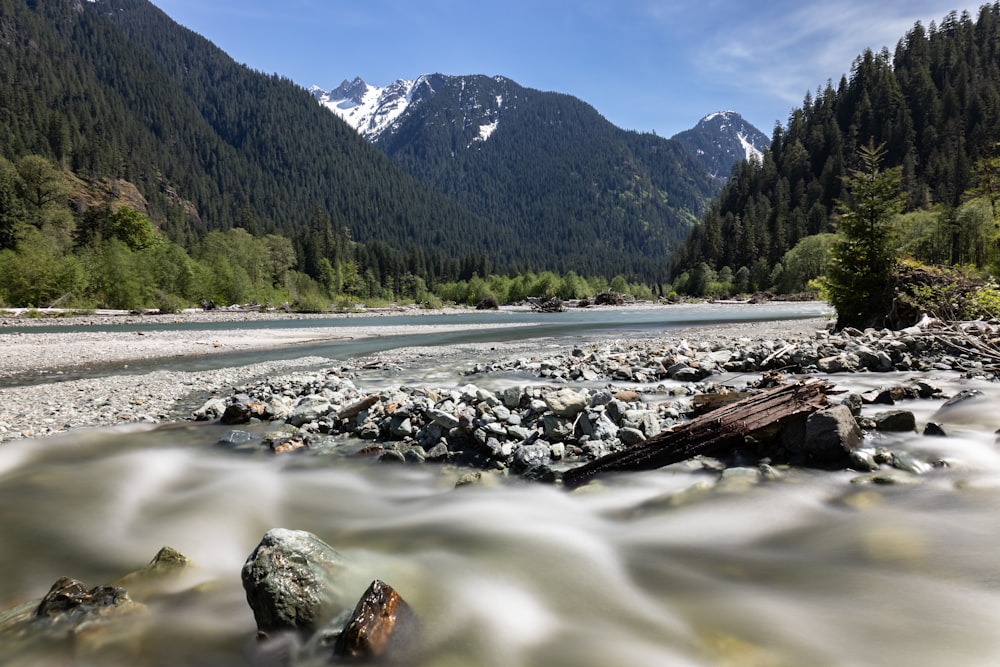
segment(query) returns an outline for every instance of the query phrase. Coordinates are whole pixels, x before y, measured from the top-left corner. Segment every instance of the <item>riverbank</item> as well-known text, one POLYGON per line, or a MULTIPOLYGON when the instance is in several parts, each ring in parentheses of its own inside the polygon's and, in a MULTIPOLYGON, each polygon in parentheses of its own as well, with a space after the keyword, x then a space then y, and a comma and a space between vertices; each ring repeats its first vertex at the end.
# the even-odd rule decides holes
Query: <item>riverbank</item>
MULTIPOLYGON (((398 365, 434 359, 443 364, 472 367, 477 364, 501 364, 508 358, 537 351, 537 342, 529 341, 398 350, 371 358, 340 360, 312 357, 198 372, 160 371, 132 374, 127 365, 152 358, 185 357, 243 350, 261 350, 340 338, 467 330, 471 325, 393 325, 391 317, 377 327, 338 327, 334 329, 307 326, 312 316, 290 315, 278 317, 304 320, 304 327, 277 329, 121 332, 97 331, 23 333, 15 331, 0 334, 0 377, 15 377, 22 373, 42 374, 42 381, 26 386, 0 388, 0 441, 50 435, 81 427, 114 426, 132 423, 161 423, 186 419, 210 396, 227 396, 237 387, 254 379, 340 364, 355 370, 388 359, 398 365), (119 374, 66 381, 67 369, 99 364, 122 369, 119 374)), ((811 339, 828 324, 826 318, 772 322, 748 322, 677 329, 656 337, 668 346, 685 340, 728 339, 738 346, 740 338, 769 339, 811 339)), ((94 326, 107 325, 109 315, 86 316, 94 326)), ((209 321, 224 321, 234 313, 221 315, 214 312, 190 317, 224 318, 209 321)), ((275 314, 239 313, 239 317, 270 318, 275 314)))

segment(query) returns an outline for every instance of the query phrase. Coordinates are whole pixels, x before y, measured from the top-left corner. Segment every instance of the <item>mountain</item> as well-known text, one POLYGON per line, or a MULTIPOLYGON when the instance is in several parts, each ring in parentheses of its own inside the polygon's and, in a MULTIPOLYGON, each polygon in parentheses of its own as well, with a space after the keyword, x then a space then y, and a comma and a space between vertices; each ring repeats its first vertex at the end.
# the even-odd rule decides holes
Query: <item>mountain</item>
POLYGON ((526 267, 545 266, 584 273, 622 273, 658 279, 669 269, 664 259, 693 224, 720 185, 680 142, 616 128, 589 105, 571 96, 525 88, 504 76, 450 76, 432 74, 378 88, 355 78, 328 92, 314 86, 311 92, 320 103, 354 127, 414 177, 465 206, 475 214, 490 219, 507 244, 534 239, 535 249, 525 252, 526 267))
POLYGON ((0 95, 4 101, 0 121, 0 156, 13 161, 29 153, 39 154, 61 165, 84 183, 126 184, 142 194, 147 212, 172 239, 187 244, 209 232, 240 225, 293 237, 321 217, 329 220, 335 230, 346 228, 356 241, 381 241, 402 249, 409 244, 436 248, 457 258, 484 245, 483 222, 457 203, 429 190, 394 165, 343 122, 318 107, 306 91, 283 77, 262 74, 239 64, 207 40, 182 27, 146 0, 47 0, 43 2, 0 0, 0 95))
POLYGON ((679 142, 696 155, 713 178, 725 180, 729 177, 733 166, 743 160, 761 160, 764 152, 770 145, 770 138, 733 111, 724 111, 710 114, 704 118, 693 128, 674 135, 672 139, 679 142))

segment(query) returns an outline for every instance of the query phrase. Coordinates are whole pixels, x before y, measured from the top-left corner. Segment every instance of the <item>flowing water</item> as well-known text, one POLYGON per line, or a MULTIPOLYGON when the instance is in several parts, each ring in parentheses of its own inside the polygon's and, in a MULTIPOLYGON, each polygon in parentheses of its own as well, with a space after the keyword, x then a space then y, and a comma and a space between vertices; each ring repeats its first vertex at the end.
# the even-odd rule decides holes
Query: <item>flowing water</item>
MULTIPOLYGON (((885 436, 882 444, 948 462, 908 484, 859 484, 855 473, 788 470, 782 479, 758 484, 678 467, 614 478, 569 494, 555 487, 504 480, 455 488, 457 471, 428 466, 394 467, 353 460, 300 457, 246 458, 211 446, 227 428, 213 424, 187 424, 149 429, 83 431, 43 440, 10 442, 0 447, 0 609, 40 596, 63 574, 95 587, 143 565, 165 544, 176 548, 197 564, 181 593, 153 601, 125 665, 252 665, 255 623, 240 584, 240 567, 268 528, 281 527, 312 531, 349 559, 357 598, 374 577, 392 584, 419 616, 420 639, 400 665, 575 666, 638 665, 939 666, 1000 664, 1000 523, 999 386, 944 376, 933 379, 950 393, 966 388, 981 389, 983 397, 938 414, 942 401, 910 401, 920 426, 930 419, 943 423, 950 437, 885 436)), ((66 656, 37 648, 13 653, 0 647, 0 663, 66 665, 66 656)), ((854 385, 892 383, 913 375, 852 377, 854 385)), ((73 664, 91 664, 87 642, 80 640, 73 664)))

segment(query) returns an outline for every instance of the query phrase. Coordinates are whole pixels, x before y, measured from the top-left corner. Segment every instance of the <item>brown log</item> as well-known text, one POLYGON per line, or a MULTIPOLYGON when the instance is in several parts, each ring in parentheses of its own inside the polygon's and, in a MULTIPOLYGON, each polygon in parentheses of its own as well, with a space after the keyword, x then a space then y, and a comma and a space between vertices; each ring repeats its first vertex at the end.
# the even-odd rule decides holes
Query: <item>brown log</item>
POLYGON ((604 456, 579 467, 566 471, 563 476, 563 485, 571 489, 579 487, 597 476, 605 473, 652 470, 699 455, 714 456, 744 444, 746 437, 784 423, 797 416, 811 413, 826 406, 826 392, 831 386, 823 380, 810 379, 776 387, 722 407, 671 428, 627 449, 604 456))

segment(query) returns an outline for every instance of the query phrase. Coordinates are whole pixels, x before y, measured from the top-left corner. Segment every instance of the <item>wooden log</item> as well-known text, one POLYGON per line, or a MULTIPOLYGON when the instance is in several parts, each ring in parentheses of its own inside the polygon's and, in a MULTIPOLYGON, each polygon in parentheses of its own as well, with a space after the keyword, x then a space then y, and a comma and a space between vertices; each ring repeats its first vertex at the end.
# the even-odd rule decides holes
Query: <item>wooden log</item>
POLYGON ((826 406, 826 393, 830 386, 826 381, 810 379, 776 387, 722 407, 673 427, 627 449, 604 456, 579 467, 566 471, 563 476, 563 485, 571 489, 579 487, 599 475, 607 473, 652 470, 699 455, 714 456, 744 444, 746 437, 784 423, 800 415, 809 414, 826 406))

